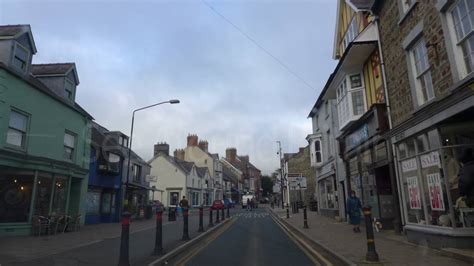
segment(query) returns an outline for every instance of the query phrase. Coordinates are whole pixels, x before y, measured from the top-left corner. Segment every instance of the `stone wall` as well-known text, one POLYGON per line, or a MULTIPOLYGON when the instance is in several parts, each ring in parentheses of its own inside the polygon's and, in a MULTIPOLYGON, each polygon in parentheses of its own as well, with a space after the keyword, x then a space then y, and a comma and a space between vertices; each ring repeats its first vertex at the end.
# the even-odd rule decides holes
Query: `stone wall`
POLYGON ((378 11, 380 19, 380 29, 382 49, 385 63, 385 68, 387 80, 387 86, 391 108, 391 114, 394 127, 411 117, 415 109, 412 94, 412 89, 410 85, 408 68, 407 63, 407 53, 402 46, 402 42, 414 27, 421 21, 423 21, 423 37, 428 45, 428 54, 435 96, 439 97, 443 95, 451 84, 453 83, 451 73, 441 21, 441 13, 435 8, 434 1, 430 1, 424 0, 418 1, 402 22, 399 23, 401 17, 398 5, 402 1, 394 0, 383 1, 378 11))
POLYGON ((304 191, 304 202, 308 205, 314 194, 316 186, 316 173, 314 169, 315 168, 311 168, 310 161, 310 155, 309 146, 305 146, 307 147, 301 149, 298 153, 291 157, 288 161, 288 173, 302 173, 307 179, 307 190, 304 191))

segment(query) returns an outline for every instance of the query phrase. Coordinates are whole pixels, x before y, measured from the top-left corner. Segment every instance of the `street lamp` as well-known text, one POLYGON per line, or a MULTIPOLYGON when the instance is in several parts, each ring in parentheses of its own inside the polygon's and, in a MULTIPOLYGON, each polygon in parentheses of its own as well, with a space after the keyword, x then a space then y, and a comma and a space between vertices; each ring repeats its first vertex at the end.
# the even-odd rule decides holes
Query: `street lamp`
POLYGON ((131 131, 129 141, 128 157, 127 170, 126 183, 125 196, 125 200, 127 204, 124 204, 124 208, 128 208, 128 204, 129 180, 130 165, 131 157, 132 143, 134 124, 134 117, 136 112, 153 107, 163 104, 169 103, 170 104, 176 104, 180 103, 180 101, 176 99, 172 99, 172 100, 161 102, 147 106, 143 107, 133 110, 132 117, 131 127, 131 131))

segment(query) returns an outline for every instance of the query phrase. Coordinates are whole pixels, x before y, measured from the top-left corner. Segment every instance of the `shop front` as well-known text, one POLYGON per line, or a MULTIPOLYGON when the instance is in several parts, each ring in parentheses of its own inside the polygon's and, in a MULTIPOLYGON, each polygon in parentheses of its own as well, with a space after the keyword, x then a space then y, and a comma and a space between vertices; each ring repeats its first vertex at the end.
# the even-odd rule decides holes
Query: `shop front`
POLYGON ((390 229, 394 228, 394 223, 398 210, 398 206, 396 200, 396 187, 395 176, 391 168, 392 167, 389 155, 389 148, 387 142, 381 135, 388 130, 386 118, 386 110, 384 104, 374 104, 368 112, 355 123, 346 128, 340 138, 340 140, 343 144, 341 154, 346 165, 349 187, 349 191, 355 191, 357 196, 361 199, 363 205, 372 207, 372 216, 381 222, 384 229, 390 229))
POLYGON ((30 234, 32 226, 32 221, 35 216, 42 216, 46 217, 58 215, 74 215, 81 214, 79 203, 82 199, 81 194, 84 177, 64 173, 60 173, 0 166, 0 236, 11 235, 26 235, 30 234))
POLYGON ((334 218, 339 215, 339 201, 335 172, 334 161, 330 161, 317 170, 317 182, 318 194, 317 192, 318 200, 318 205, 319 213, 324 216, 334 218))
POLYGON ((398 179, 402 194, 402 207, 404 215, 405 228, 409 241, 416 242, 438 248, 448 247, 467 248, 474 248, 474 203, 466 199, 464 192, 474 188, 466 187, 464 183, 459 182, 463 168, 474 161, 474 125, 471 120, 474 115, 474 106, 434 125, 410 135, 397 135, 404 138, 395 139, 398 161, 398 179))

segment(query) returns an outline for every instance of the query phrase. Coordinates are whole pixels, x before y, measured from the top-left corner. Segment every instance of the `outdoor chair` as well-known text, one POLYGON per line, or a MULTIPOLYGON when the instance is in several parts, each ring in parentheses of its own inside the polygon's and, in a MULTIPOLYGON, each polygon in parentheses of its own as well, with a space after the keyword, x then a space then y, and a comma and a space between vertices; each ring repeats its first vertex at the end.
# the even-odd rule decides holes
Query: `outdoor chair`
POLYGON ((50 220, 45 217, 36 215, 32 217, 32 234, 35 235, 37 231, 39 237, 40 235, 41 237, 41 233, 47 234, 50 227, 50 220))
POLYGON ((71 231, 79 231, 80 227, 80 222, 81 214, 77 214, 77 215, 68 216, 67 227, 68 230, 71 231))
POLYGON ((66 216, 62 215, 58 215, 60 216, 53 216, 51 217, 50 228, 50 234, 56 235, 55 234, 59 231, 63 233, 67 225, 66 216))

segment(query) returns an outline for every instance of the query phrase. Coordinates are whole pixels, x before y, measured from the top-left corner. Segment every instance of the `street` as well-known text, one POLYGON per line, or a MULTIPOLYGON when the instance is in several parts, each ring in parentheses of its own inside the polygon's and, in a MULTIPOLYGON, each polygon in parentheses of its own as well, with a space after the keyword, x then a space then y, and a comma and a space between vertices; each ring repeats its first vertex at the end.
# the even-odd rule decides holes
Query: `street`
POLYGON ((314 265, 310 258, 295 244, 273 219, 266 208, 260 208, 253 211, 239 210, 230 227, 221 234, 206 246, 202 246, 197 250, 197 254, 185 261, 178 262, 178 265, 281 265, 314 265), (236 256, 229 256, 231 251, 236 256))

